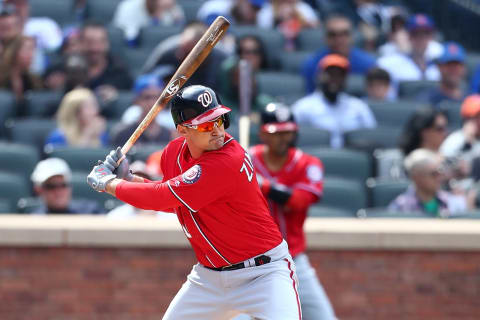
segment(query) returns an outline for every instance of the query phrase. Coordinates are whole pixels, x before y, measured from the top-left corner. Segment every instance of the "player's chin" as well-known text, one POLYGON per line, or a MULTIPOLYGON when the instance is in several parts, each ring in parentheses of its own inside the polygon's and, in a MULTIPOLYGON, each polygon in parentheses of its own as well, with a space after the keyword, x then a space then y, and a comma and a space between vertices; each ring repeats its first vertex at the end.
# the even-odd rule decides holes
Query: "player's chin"
POLYGON ((224 142, 224 135, 222 135, 211 139, 209 145, 210 143, 211 148, 214 150, 218 149, 222 147, 224 142))

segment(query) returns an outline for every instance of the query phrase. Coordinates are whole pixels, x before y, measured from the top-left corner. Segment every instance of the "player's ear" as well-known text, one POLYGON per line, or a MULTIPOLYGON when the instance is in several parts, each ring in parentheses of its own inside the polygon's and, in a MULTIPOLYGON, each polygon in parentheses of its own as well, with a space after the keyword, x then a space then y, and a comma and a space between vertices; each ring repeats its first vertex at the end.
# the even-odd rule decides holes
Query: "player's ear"
POLYGON ((187 132, 187 128, 181 125, 177 125, 176 130, 179 135, 184 137, 186 136, 188 131, 187 132))

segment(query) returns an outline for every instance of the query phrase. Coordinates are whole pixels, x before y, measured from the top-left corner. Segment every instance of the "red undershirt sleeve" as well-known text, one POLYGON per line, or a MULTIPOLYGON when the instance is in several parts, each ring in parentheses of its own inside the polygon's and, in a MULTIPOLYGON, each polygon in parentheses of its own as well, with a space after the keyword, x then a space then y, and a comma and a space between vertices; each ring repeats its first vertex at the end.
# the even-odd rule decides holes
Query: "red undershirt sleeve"
POLYGON ((159 182, 139 183, 123 181, 116 186, 116 198, 138 208, 147 210, 164 211, 173 212, 172 209, 181 206, 182 204, 172 193, 169 188, 166 181, 165 183, 159 182))
POLYGON ((302 211, 308 209, 308 207, 314 203, 318 200, 318 197, 311 193, 307 191, 298 189, 294 189, 291 196, 285 205, 291 209, 297 211, 302 211))

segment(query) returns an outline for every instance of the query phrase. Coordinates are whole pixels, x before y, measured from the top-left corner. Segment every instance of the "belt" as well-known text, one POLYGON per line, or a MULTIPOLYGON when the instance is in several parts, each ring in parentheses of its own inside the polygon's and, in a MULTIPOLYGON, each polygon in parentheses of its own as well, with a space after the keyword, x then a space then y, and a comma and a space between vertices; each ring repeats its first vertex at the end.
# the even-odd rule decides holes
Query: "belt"
MULTIPOLYGON (((240 262, 240 263, 232 265, 221 267, 216 268, 205 266, 207 268, 211 270, 218 271, 228 271, 242 269, 247 267, 249 266, 245 266, 245 262, 240 262)), ((266 264, 270 262, 271 258, 270 257, 265 255, 261 255, 261 256, 256 257, 253 259, 255 263, 255 266, 258 266, 266 264)))

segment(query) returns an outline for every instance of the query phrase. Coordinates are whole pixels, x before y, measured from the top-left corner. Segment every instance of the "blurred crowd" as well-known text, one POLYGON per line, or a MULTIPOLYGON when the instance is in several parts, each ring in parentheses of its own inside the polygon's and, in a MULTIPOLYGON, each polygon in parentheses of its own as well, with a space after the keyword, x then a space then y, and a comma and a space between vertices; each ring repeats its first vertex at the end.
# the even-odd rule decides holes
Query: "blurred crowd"
MULTIPOLYGON (((321 158, 326 151, 347 158, 345 169, 338 160, 325 165, 325 196, 317 205, 343 210, 345 215, 355 216, 360 208, 387 207, 393 211, 420 212, 428 216, 449 217, 476 210, 480 202, 477 192, 480 175, 480 54, 468 49, 469 45, 457 39, 446 39, 432 15, 418 11, 406 1, 338 0, 68 0, 61 2, 38 0, 1 0, 0 8, 0 135, 5 151, 17 156, 0 156, 0 163, 25 156, 34 164, 22 166, 22 171, 12 173, 27 177, 25 193, 5 199, 4 211, 31 213, 104 213, 120 205, 106 196, 95 195, 81 178, 98 154, 125 143, 155 102, 177 68, 214 19, 221 14, 232 22, 228 32, 186 84, 205 84, 218 92, 223 104, 232 108, 233 122, 228 132, 238 138, 236 122, 240 113, 241 92, 250 92, 251 144, 258 143, 259 112, 270 102, 281 102, 291 109, 299 128, 298 146, 321 158), (352 152, 366 156, 369 175, 357 185, 355 180, 345 190, 333 184, 340 179, 348 182, 354 179, 348 174, 352 152), (345 195, 348 190, 363 197, 358 206, 333 199, 335 192, 345 195), (242 74, 246 64, 251 73, 250 82, 242 74), (26 146, 33 156, 24 155, 26 146)), ((137 162, 137 172, 154 179, 160 177, 158 150, 177 136, 168 108, 160 113, 136 143, 131 155, 137 162)), ((132 208, 123 207, 128 213, 116 213, 115 217, 135 214, 132 208)))

